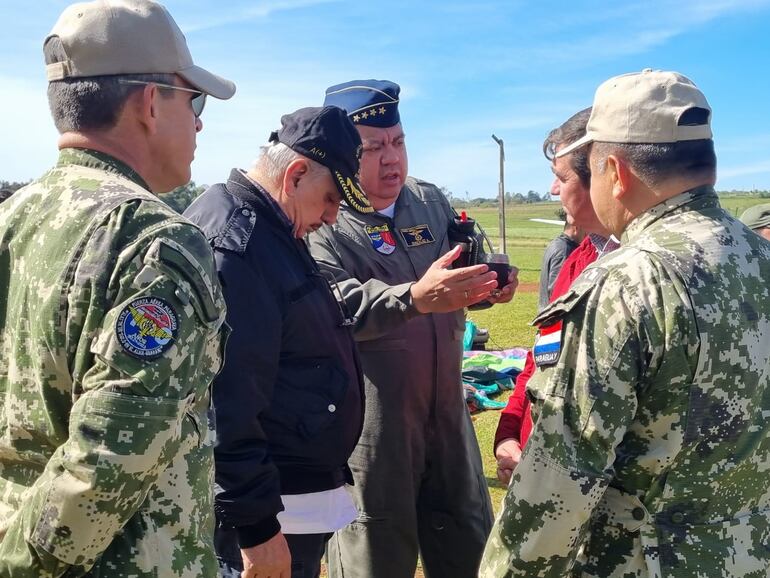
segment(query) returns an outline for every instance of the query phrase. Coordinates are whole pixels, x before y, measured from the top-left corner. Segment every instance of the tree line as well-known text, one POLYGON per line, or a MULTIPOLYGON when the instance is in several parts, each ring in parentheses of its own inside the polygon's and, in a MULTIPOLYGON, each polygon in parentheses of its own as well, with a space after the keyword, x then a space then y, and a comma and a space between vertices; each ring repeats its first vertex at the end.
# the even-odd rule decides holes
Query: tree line
MULTIPOLYGON (((191 204, 193 200, 208 188, 204 185, 197 185, 193 180, 186 185, 177 188, 170 192, 158 195, 164 201, 174 210, 181 213, 191 204)), ((0 190, 11 194, 32 181, 20 182, 0 180, 0 190)), ((8 195, 3 195, 4 198, 8 195)))
MULTIPOLYGON (((458 196, 446 187, 438 187, 441 191, 448 199, 453 207, 458 208, 497 207, 498 201, 497 194, 493 197, 477 197, 471 198, 466 190, 465 196, 458 196)), ((518 193, 506 192, 505 197, 506 206, 553 201, 550 192, 540 193, 536 191, 530 190, 526 194, 518 193)), ((766 198, 770 199, 770 190, 753 190, 749 191, 737 190, 716 191, 719 196, 743 196, 759 198, 766 198)))
MULTIPOLYGON (((190 203, 206 189, 207 185, 197 185, 193 181, 170 192, 158 196, 179 213, 184 211, 190 203)), ((479 197, 471 198, 466 190, 464 197, 456 195, 446 187, 440 187, 441 191, 455 208, 496 207, 498 202, 497 197, 479 197)), ((552 201, 550 192, 540 193, 530 189, 526 194, 509 192, 505 193, 505 201, 508 206, 552 201)), ((770 190, 755 190, 749 191, 732 190, 728 191, 718 191, 718 195, 750 196, 770 199, 770 190)), ((0 189, 11 194, 31 181, 21 182, 0 180, 0 189)))

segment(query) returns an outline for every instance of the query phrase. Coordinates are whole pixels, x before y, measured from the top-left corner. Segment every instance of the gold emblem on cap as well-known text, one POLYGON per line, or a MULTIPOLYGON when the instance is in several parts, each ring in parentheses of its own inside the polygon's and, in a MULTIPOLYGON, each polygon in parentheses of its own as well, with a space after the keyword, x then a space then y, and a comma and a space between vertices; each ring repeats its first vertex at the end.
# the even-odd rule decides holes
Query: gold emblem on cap
POLYGON ((360 115, 357 114, 353 116, 353 121, 355 122, 359 122, 361 119, 360 115))
POLYGON ((360 190, 350 178, 345 179, 339 171, 334 171, 338 181, 345 194, 345 200, 352 208, 362 213, 369 213, 374 212, 373 208, 369 203, 367 198, 364 193, 360 190))

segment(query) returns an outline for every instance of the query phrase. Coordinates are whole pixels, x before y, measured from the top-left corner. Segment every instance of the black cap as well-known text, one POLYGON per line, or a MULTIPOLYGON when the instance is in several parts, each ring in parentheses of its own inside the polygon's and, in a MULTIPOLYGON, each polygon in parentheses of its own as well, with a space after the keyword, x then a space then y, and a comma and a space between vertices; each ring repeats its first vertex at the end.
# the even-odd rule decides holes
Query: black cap
POLYGON ((325 166, 330 170, 342 197, 351 208, 361 213, 370 213, 374 211, 368 199, 361 189, 357 176, 361 151, 361 139, 356 128, 348 118, 345 111, 335 106, 326 106, 322 108, 316 107, 303 108, 281 117, 282 128, 270 134, 270 142, 281 142, 296 152, 325 166))
POLYGON ((331 105, 338 106, 346 110, 348 115, 355 124, 384 128, 394 126, 400 122, 400 117, 398 108, 400 88, 398 84, 385 80, 367 79, 369 80, 355 80, 329 87, 326 91, 324 105, 331 105))

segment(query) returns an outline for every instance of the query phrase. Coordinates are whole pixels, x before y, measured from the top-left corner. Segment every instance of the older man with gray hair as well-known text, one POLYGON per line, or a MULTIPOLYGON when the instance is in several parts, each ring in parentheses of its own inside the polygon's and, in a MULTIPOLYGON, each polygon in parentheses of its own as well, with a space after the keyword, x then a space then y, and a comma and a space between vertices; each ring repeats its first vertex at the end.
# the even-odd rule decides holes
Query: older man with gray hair
POLYGON ((217 419, 215 507, 217 518, 215 541, 223 577, 317 578, 324 548, 332 533, 350 523, 358 514, 345 485, 353 481, 347 461, 359 437, 363 420, 363 381, 350 315, 330 274, 325 276, 311 257, 302 237, 326 223, 335 223, 341 199, 363 213, 374 211, 357 183, 361 138, 343 110, 337 107, 304 108, 282 117, 282 127, 273 133, 254 167, 247 171, 234 169, 225 182, 212 186, 184 212, 210 239, 228 307, 227 323, 234 329, 227 346, 225 366, 213 385, 213 404, 217 419))

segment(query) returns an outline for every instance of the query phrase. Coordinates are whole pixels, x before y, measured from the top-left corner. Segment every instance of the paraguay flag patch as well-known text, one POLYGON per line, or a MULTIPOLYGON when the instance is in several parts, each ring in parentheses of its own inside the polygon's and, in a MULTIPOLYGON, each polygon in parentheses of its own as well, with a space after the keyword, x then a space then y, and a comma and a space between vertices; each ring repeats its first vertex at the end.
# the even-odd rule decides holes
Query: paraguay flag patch
POLYGON ((538 367, 555 364, 558 360, 560 355, 562 343, 562 321, 560 320, 553 324, 540 328, 533 350, 533 357, 538 367))
POLYGON ((369 237, 373 247, 377 251, 383 254, 388 255, 394 252, 396 248, 396 241, 393 234, 387 224, 379 226, 366 226, 365 228, 366 232, 369 237))

